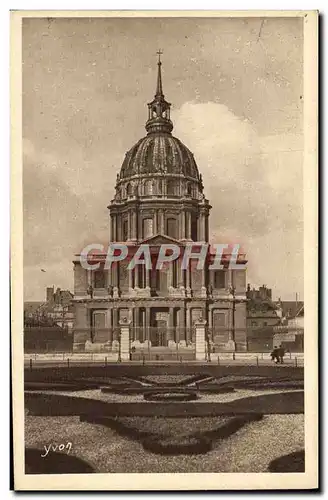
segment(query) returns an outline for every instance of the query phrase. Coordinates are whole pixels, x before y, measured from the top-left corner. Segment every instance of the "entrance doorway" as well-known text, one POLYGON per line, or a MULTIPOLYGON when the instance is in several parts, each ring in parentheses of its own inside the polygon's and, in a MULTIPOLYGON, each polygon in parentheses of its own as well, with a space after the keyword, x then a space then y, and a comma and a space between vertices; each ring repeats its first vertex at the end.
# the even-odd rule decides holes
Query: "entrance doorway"
POLYGON ((154 332, 152 345, 155 346, 162 346, 166 344, 167 323, 165 320, 157 320, 154 328, 154 332))
POLYGON ((160 309, 151 309, 151 316, 150 339, 153 347, 163 346, 167 346, 167 335, 169 319, 169 310, 164 308, 160 309))

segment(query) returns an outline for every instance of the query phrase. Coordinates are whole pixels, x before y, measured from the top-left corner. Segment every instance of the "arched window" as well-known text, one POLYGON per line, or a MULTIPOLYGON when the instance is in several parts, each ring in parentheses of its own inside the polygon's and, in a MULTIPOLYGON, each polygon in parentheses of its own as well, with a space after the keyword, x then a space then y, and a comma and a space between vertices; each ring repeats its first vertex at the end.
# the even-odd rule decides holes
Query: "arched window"
POLYGON ((133 191, 133 188, 131 183, 128 183, 126 187, 126 191, 128 196, 131 196, 133 191))
POLYGON ((176 182, 173 180, 168 180, 167 183, 167 195, 175 195, 176 193, 176 182))
POLYGON ((188 184, 187 182, 187 187, 186 191, 188 196, 191 196, 192 192, 192 187, 190 181, 188 184))
POLYGON ((144 194, 147 195, 152 195, 153 193, 153 182, 152 180, 148 180, 145 182, 144 189, 144 194))
POLYGON ((168 218, 166 222, 166 235, 172 238, 177 239, 177 222, 175 218, 168 218))
POLYGON ((153 234, 153 219, 151 218, 147 218, 143 220, 143 238, 147 238, 152 236, 153 234))

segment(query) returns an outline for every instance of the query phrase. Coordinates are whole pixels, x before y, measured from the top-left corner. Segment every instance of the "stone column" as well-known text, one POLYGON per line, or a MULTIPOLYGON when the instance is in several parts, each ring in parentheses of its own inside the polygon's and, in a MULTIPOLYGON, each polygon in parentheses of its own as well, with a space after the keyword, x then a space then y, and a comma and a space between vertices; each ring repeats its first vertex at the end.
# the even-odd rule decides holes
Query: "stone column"
POLYGON ((191 320, 191 310, 187 308, 186 309, 186 342, 188 343, 192 342, 192 337, 191 320))
POLYGON ((233 275, 232 277, 233 270, 229 269, 225 272, 227 272, 227 277, 226 286, 229 290, 232 287, 233 283, 233 275))
POLYGON ((196 331, 196 337, 195 341, 196 347, 196 360, 201 361, 206 361, 205 328, 206 324, 206 320, 204 320, 200 318, 198 318, 194 323, 196 331))
POLYGON ((145 265, 144 269, 145 275, 145 288, 150 288, 150 270, 147 269, 145 265))
POLYGON ((132 236, 132 215, 130 209, 128 212, 128 219, 127 217, 128 223, 128 233, 127 240, 130 241, 132 236))
POLYGON ((189 241, 191 238, 191 214, 188 210, 188 212, 186 212, 186 221, 187 223, 186 237, 189 241))
POLYGON ((199 220, 198 229, 199 229, 198 236, 198 241, 205 242, 205 216, 204 212, 201 211, 199 216, 199 220))
POLYGON ((210 307, 208 311, 209 328, 210 329, 212 329, 213 325, 213 309, 210 307))
POLYGON ((185 316, 185 312, 186 312, 185 308, 181 308, 179 312, 179 340, 187 340, 186 337, 186 333, 185 316))
POLYGON ((187 297, 191 297, 192 282, 191 275, 190 262, 189 265, 187 269, 185 270, 186 282, 186 293, 187 297))
POLYGON ((169 262, 168 264, 167 273, 167 286, 169 290, 172 286, 173 288, 173 262, 169 262))
POLYGON ((113 338, 112 321, 112 309, 108 309, 107 312, 107 322, 106 320, 108 331, 108 340, 110 343, 111 345, 113 338))
POLYGON ((139 337, 139 308, 137 307, 136 306, 133 310, 133 340, 137 340, 139 337))
POLYGON ((158 234, 158 226, 157 221, 158 213, 155 209, 153 216, 153 233, 154 235, 158 234))
POLYGON ((135 241, 137 240, 137 213, 135 208, 132 212, 132 240, 135 241))
POLYGON ((118 319, 118 310, 117 308, 113 308, 112 313, 112 320, 113 336, 113 340, 118 340, 118 330, 119 326, 118 319))
POLYGON ((147 307, 145 309, 145 322, 144 337, 144 341, 150 341, 150 309, 151 308, 147 307))
POLYGON ((114 214, 112 219, 113 225, 112 224, 113 229, 112 238, 111 238, 113 242, 116 242, 117 240, 117 216, 115 215, 114 214))
POLYGON ((182 268, 182 259, 180 259, 175 262, 177 262, 178 282, 178 286, 182 294, 182 296, 185 296, 185 272, 182 268))
POLYGON ((130 326, 131 322, 127 319, 123 319, 119 321, 120 329, 120 349, 119 353, 121 362, 122 361, 129 361, 130 359, 130 326))
POLYGON ((180 215, 180 237, 181 239, 185 239, 186 237, 186 216, 184 210, 183 210, 180 215))
POLYGON ((110 265, 110 267, 107 271, 107 284, 108 294, 109 296, 112 295, 112 268, 110 265))
POLYGON ((207 269, 207 263, 205 262, 203 267, 201 270, 201 296, 202 298, 206 298, 207 296, 206 277, 207 269))
POLYGON ((174 307, 170 307, 169 310, 168 324, 168 328, 167 341, 172 340, 174 340, 174 307))
POLYGON ((133 269, 128 269, 128 286, 129 290, 132 290, 133 288, 133 269))
POLYGON ((158 212, 159 222, 159 233, 164 234, 165 234, 164 221, 164 214, 162 209, 161 208, 158 212))

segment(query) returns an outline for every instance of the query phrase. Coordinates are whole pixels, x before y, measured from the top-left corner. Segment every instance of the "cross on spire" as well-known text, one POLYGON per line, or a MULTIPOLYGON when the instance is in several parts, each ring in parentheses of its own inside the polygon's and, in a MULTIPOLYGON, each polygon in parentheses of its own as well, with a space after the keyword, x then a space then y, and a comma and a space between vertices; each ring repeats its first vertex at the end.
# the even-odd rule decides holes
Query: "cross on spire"
POLYGON ((163 52, 160 48, 156 53, 158 56, 158 63, 162 63, 161 62, 160 56, 164 53, 163 52))
POLYGON ((163 50, 162 52, 160 48, 157 52, 158 58, 158 70, 157 81, 156 96, 163 96, 162 83, 161 69, 161 65, 162 65, 160 57, 163 53, 163 50))

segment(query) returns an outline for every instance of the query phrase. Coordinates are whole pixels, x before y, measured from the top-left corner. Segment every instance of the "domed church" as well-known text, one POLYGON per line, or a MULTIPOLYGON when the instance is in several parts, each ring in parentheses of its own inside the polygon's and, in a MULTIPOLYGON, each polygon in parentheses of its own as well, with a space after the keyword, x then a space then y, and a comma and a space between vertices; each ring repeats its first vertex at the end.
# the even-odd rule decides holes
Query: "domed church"
MULTIPOLYGON (((246 350, 246 269, 229 269, 227 256, 223 256, 223 269, 209 270, 209 258, 204 268, 198 269, 194 265, 182 270, 181 260, 172 261, 160 270, 154 266, 151 270, 140 264, 133 269, 128 269, 129 259, 116 263, 109 269, 104 268, 105 256, 98 254, 100 267, 96 270, 84 269, 77 254, 74 260, 74 301, 75 308, 74 351, 95 350, 115 351, 119 342, 121 322, 125 320, 129 323, 131 349, 134 354, 145 350, 170 354, 176 347, 192 359, 195 337, 194 326, 197 319, 205 320, 209 341, 214 350, 246 350)), ((114 198, 108 206, 110 218, 110 243, 125 243, 132 255, 141 244, 148 244, 152 257, 157 254, 162 244, 176 244, 182 249, 196 241, 195 248, 209 241, 209 217, 211 206, 204 194, 204 186, 193 153, 177 138, 172 135, 171 104, 165 99, 162 81, 162 65, 159 54, 156 90, 154 98, 148 105, 148 118, 145 126, 147 135, 141 139, 126 153, 120 172, 117 176, 114 198)), ((238 263, 246 264, 245 256, 238 255, 238 263)))

